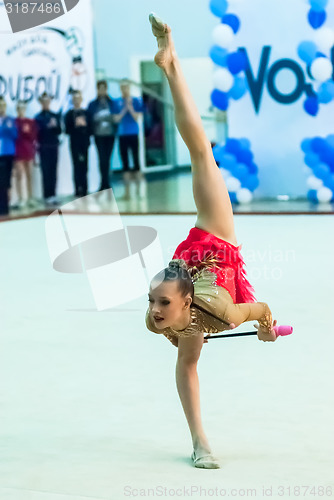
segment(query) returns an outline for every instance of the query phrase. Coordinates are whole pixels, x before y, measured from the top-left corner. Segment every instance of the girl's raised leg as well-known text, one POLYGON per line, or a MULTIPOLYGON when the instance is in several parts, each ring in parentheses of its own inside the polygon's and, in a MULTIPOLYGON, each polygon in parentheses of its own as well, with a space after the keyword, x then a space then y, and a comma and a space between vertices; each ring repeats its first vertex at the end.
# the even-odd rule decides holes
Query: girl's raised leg
POLYGON ((196 226, 206 230, 218 237, 237 245, 234 228, 233 213, 227 188, 213 156, 211 145, 207 138, 197 109, 188 87, 177 56, 172 38, 170 27, 162 22, 151 13, 150 18, 153 33, 157 39, 159 50, 155 57, 156 64, 162 68, 168 80, 174 103, 176 125, 189 151, 191 159, 192 179, 194 200, 197 208, 197 217, 196 226))

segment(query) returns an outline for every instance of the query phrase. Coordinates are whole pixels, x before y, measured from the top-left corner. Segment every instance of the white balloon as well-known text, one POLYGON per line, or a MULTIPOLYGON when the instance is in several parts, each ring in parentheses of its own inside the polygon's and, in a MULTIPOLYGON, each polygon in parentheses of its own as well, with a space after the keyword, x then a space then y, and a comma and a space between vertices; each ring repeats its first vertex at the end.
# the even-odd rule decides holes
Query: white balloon
POLYGON ((331 62, 328 58, 323 57, 319 57, 315 59, 311 65, 311 73, 314 78, 322 82, 326 81, 331 78, 333 71, 333 66, 331 62))
POLYGON ((310 187, 310 189, 314 189, 316 190, 320 189, 323 185, 323 181, 315 176, 313 175, 312 175, 308 177, 307 182, 308 187, 310 187))
POLYGON ((309 176, 313 174, 313 172, 311 168, 305 165, 303 168, 303 172, 307 175, 309 175, 309 176))
POLYGON ((223 48, 229 48, 232 44, 234 40, 234 32, 232 28, 228 25, 224 24, 221 23, 214 28, 213 33, 213 40, 215 44, 223 48))
POLYGON ((321 187, 321 188, 317 190, 317 197, 319 202, 322 203, 328 203, 332 198, 333 194, 332 190, 326 187, 321 187))
POLYGON ((232 176, 226 180, 226 185, 229 192, 235 192, 239 190, 241 186, 240 180, 232 176))
POLYGON ((252 199, 252 193, 249 189, 245 188, 242 188, 236 192, 236 197, 239 203, 243 204, 249 203, 252 199))
POLYGON ((221 167, 220 166, 220 170, 222 174, 224 179, 226 180, 228 178, 232 176, 230 171, 221 167))
POLYGON ((318 30, 316 30, 315 37, 315 41, 317 46, 320 51, 328 51, 333 47, 334 43, 334 30, 325 27, 318 30))
POLYGON ((234 83, 234 78, 230 72, 226 69, 225 68, 221 68, 221 69, 216 70, 213 75, 213 87, 223 92, 228 92, 232 87, 234 83))

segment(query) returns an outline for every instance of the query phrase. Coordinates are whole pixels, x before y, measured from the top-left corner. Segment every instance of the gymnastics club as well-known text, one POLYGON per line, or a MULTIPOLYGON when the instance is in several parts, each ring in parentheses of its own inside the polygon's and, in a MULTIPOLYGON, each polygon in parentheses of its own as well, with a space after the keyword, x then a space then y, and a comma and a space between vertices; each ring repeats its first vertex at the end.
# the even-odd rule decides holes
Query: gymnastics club
MULTIPOLYGON (((232 334, 228 334, 214 335, 213 336, 209 335, 205 336, 204 339, 224 338, 240 336, 257 335, 257 331, 253 331, 251 332, 241 332, 232 334)), ((293 327, 288 325, 282 325, 280 326, 276 326, 272 329, 276 332, 276 337, 281 336, 285 336, 290 335, 293 331, 293 327)))

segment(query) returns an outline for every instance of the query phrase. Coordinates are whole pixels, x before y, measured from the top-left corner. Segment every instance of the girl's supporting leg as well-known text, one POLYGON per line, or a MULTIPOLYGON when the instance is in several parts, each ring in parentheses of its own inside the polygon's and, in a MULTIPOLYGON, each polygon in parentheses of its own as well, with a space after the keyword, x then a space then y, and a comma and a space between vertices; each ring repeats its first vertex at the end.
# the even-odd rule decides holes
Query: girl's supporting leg
POLYGON ((28 200, 31 200, 33 195, 32 194, 32 175, 33 165, 33 161, 31 160, 32 161, 27 161, 23 162, 23 164, 26 176, 27 182, 27 188, 28 200))
POLYGON ((25 163, 22 161, 15 161, 13 170, 14 184, 12 191, 15 189, 17 194, 19 203, 21 203, 23 199, 22 186, 23 164, 25 163))
POLYGON ((178 357, 176 367, 176 379, 177 389, 189 427, 192 438, 193 446, 197 456, 202 456, 211 452, 209 444, 203 428, 201 417, 200 402, 199 381, 197 371, 197 364, 203 344, 203 334, 197 336, 187 337, 182 337, 178 338, 178 357))
POLYGON ((237 242, 234 229, 233 212, 227 188, 213 156, 211 145, 206 136, 199 114, 184 77, 173 43, 170 27, 151 15, 150 19, 153 33, 157 39, 159 50, 155 57, 156 64, 162 68, 169 83, 175 107, 175 118, 178 129, 190 153, 192 169, 193 193, 198 215, 196 225, 237 246, 237 242))

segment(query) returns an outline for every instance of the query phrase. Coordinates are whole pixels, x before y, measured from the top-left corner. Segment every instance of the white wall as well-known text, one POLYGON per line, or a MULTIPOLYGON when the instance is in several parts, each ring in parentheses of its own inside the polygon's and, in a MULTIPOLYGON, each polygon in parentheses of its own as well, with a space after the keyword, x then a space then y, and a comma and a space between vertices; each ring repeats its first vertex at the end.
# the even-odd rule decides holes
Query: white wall
MULTIPOLYGON (((156 43, 151 31, 148 19, 149 13, 153 10, 164 20, 171 25, 177 50, 181 58, 198 57, 207 57, 211 44, 211 32, 216 23, 214 16, 210 14, 207 0, 155 0, 93 0, 93 11, 95 31, 96 53, 96 67, 105 69, 108 75, 121 78, 130 76, 129 60, 131 56, 154 57, 156 50, 156 43)), ((114 90, 118 90, 115 85, 114 90)))
MULTIPOLYGON (((195 6, 192 0, 170 0, 166 1, 158 0, 142 0, 138 2, 134 0, 93 0, 96 54, 95 52, 96 67, 105 70, 107 76, 116 78, 129 77, 136 81, 139 80, 137 64, 141 60, 153 59, 156 52, 156 42, 152 34, 148 19, 149 13, 153 10, 172 27, 176 47, 189 85, 201 114, 209 115, 212 69, 213 65, 208 55, 211 44, 211 33, 216 22, 214 17, 210 13, 207 1, 198 1, 195 6)), ((190 163, 189 154, 180 136, 176 130, 176 164, 181 165, 186 165, 190 163)), ((205 121, 204 125, 209 138, 215 140, 216 128, 213 122, 205 121)), ((110 84, 111 96, 119 96, 119 89, 117 84, 110 84)), ((114 168, 118 162, 117 154, 115 150, 114 168)))

